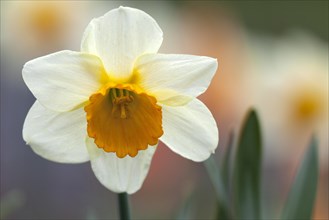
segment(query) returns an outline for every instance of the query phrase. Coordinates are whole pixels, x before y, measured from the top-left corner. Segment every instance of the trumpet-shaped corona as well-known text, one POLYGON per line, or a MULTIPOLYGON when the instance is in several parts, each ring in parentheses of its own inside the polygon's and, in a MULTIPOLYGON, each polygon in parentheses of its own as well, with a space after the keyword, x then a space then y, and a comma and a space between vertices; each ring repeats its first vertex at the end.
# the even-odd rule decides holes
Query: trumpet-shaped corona
POLYGON ((87 127, 88 135, 94 139, 97 146, 107 152, 115 152, 118 157, 122 158, 128 155, 132 157, 136 156, 139 150, 145 150, 150 145, 152 146, 157 144, 159 137, 161 137, 163 133, 162 126, 162 116, 161 107, 156 104, 156 100, 155 98, 144 93, 139 94, 129 88, 126 88, 122 87, 105 88, 94 94, 90 97, 89 102, 84 108, 87 114, 87 127))

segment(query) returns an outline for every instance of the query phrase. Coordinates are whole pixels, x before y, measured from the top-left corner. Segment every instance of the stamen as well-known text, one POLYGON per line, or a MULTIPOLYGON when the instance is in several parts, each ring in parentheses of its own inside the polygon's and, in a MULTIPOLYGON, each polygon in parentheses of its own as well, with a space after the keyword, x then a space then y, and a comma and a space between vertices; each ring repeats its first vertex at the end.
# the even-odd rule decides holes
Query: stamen
POLYGON ((128 111, 128 104, 132 102, 134 99, 133 97, 128 90, 124 89, 111 88, 109 93, 113 106, 112 111, 112 115, 119 117, 123 119, 124 119, 128 118, 129 114, 128 116, 129 109, 128 111), (115 112, 119 111, 121 112, 117 113, 115 112))
POLYGON ((116 89, 111 89, 114 99, 116 99, 117 98, 116 89))
POLYGON ((127 117, 126 112, 125 105, 123 102, 121 105, 120 103, 121 111, 121 115, 120 115, 122 119, 126 119, 127 117))

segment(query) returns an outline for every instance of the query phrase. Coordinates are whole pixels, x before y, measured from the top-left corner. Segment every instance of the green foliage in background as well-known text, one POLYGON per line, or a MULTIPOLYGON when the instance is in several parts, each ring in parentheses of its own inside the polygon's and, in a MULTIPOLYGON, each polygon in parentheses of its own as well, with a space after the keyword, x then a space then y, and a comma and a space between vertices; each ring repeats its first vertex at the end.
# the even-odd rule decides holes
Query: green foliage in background
POLYGON ((313 137, 308 150, 307 151, 301 164, 290 191, 282 214, 282 219, 311 219, 316 193, 318 177, 318 166, 317 143, 313 137))
POLYGON ((255 112, 251 111, 248 116, 246 121, 243 126, 240 136, 234 163, 234 171, 233 178, 234 190, 233 188, 234 196, 234 204, 236 216, 239 219, 243 218, 254 219, 260 219, 260 182, 261 160, 261 155, 262 151, 261 140, 260 128, 258 118, 255 112))
MULTIPOLYGON (((254 110, 248 112, 245 122, 242 127, 237 143, 236 150, 233 144, 234 135, 232 134, 225 154, 224 154, 220 169, 213 156, 204 163, 217 196, 217 212, 216 219, 264 219, 261 215, 262 211, 261 200, 261 181, 262 159, 262 142, 260 125, 257 114, 254 110), (232 155, 235 149, 235 156, 232 155)), ((315 200, 318 175, 318 166, 317 143, 314 137, 312 140, 298 170, 285 204, 280 219, 311 219, 315 200)))

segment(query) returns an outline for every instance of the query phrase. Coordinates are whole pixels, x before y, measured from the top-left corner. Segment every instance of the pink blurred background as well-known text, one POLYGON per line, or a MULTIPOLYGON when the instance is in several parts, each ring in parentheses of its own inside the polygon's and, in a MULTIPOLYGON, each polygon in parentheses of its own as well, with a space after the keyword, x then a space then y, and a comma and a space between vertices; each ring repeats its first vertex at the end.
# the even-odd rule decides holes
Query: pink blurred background
MULTIPOLYGON (((103 187, 95 178, 88 163, 77 165, 57 164, 39 157, 24 143, 21 133, 23 122, 28 111, 35 99, 22 80, 21 70, 25 62, 42 55, 65 49, 78 51, 83 31, 91 19, 121 5, 140 8, 156 19, 164 33, 164 41, 160 53, 181 53, 210 56, 218 59, 219 67, 209 89, 200 97, 211 110, 217 121, 220 135, 220 143, 215 155, 216 159, 220 160, 228 139, 228 135, 231 130, 238 132, 244 115, 249 108, 254 106, 259 113, 263 135, 264 148, 262 189, 265 211, 264 216, 270 218, 278 217, 298 166, 312 134, 316 134, 319 140, 320 174, 314 219, 328 219, 328 35, 328 2, 322 1, 223 2, 207 1, 178 2, 122 1, 1 1, 1 198, 6 198, 14 192, 18 204, 16 209, 8 216, 12 219, 55 219, 118 218, 116 195, 103 187)), ((149 174, 141 190, 131 197, 134 219, 169 219, 175 217, 185 198, 190 192, 195 191, 198 198, 194 216, 200 219, 213 219, 215 211, 215 198, 213 188, 202 164, 189 161, 175 154, 161 144, 155 154, 149 174)))

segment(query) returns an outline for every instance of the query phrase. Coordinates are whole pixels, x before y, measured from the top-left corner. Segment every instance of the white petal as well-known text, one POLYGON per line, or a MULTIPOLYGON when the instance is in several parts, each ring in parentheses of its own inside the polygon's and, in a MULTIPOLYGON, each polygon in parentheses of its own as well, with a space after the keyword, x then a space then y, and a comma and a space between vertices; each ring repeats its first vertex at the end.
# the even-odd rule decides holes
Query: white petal
POLYGON ((37 58, 26 63, 23 69, 23 79, 31 91, 41 104, 55 111, 68 111, 73 109, 82 103, 88 100, 89 96, 100 88, 102 79, 104 72, 101 61, 97 57, 93 55, 70 51, 62 51, 38 58, 37 58))
POLYGON ((218 144, 218 129, 215 121, 211 113, 203 103, 197 99, 194 99, 186 105, 177 107, 166 106, 162 106, 163 114, 163 125, 164 135, 159 139, 163 142, 172 150, 184 157, 198 162, 206 160, 215 150, 218 144))
POLYGON ((128 78, 132 72, 133 64, 136 58, 144 53, 156 53, 162 44, 162 31, 154 19, 143 11, 127 7, 119 7, 119 8, 112 10, 101 17, 92 20, 85 30, 81 45, 81 51, 95 54, 101 58, 108 73, 110 75, 115 78, 128 78))
POLYGON ((98 180, 108 189, 118 193, 122 192, 126 192, 130 194, 134 193, 140 189, 148 173, 151 161, 156 149, 156 146, 149 146, 148 149, 144 150, 138 152, 137 156, 133 157, 127 156, 123 158, 118 158, 115 153, 108 153, 103 150, 98 148, 94 143, 94 139, 88 138, 87 143, 88 151, 89 151, 92 168, 98 180))
POLYGON ((29 111, 24 123, 23 130, 23 137, 26 143, 30 145, 35 153, 49 160, 62 163, 81 163, 89 160, 89 156, 87 150, 85 140, 86 134, 86 124, 85 113, 82 108, 69 112, 62 113, 54 112, 44 107, 37 101, 36 101, 29 111))
POLYGON ((205 91, 208 87, 216 71, 218 65, 216 59, 202 56, 165 54, 147 54, 138 58, 135 65, 135 69, 139 73, 140 83, 143 88, 155 95, 160 102, 172 96, 177 96, 177 93, 186 96, 196 97, 205 91))

